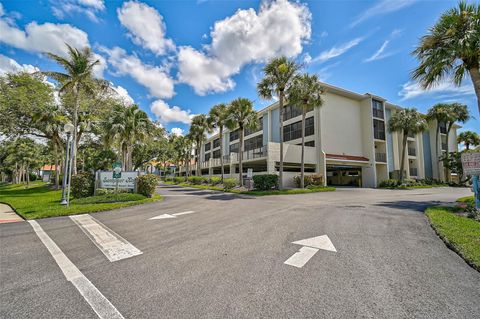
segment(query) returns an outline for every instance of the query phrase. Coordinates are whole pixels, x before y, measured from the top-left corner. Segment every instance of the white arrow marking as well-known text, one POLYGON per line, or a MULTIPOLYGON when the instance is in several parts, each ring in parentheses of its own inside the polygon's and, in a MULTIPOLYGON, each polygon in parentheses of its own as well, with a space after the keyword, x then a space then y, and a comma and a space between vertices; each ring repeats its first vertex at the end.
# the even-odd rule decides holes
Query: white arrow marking
POLYGON ((335 248, 327 235, 321 235, 323 236, 314 237, 298 241, 292 242, 294 244, 302 245, 303 247, 283 263, 299 268, 301 268, 321 249, 336 252, 335 248))
POLYGON ((151 220, 164 219, 177 218, 177 216, 185 215, 195 213, 194 211, 184 211, 186 212, 182 212, 171 214, 164 214, 150 218, 148 219, 151 220))

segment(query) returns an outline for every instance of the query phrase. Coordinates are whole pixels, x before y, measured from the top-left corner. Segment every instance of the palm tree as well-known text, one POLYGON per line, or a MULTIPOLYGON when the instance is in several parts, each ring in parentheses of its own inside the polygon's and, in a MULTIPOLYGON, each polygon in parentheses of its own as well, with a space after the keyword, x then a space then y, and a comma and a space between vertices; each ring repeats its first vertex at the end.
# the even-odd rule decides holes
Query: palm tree
POLYGON ((275 58, 268 62, 263 69, 265 76, 257 85, 257 91, 260 97, 269 100, 276 96, 279 98, 279 120, 280 144, 279 189, 283 188, 283 123, 283 107, 285 95, 286 92, 290 86, 300 66, 293 61, 283 56, 281 57, 275 58))
POLYGON ((458 143, 462 143, 466 146, 466 150, 469 150, 471 145, 472 146, 476 147, 474 146, 480 145, 480 137, 476 132, 470 131, 464 131, 458 135, 457 140, 458 143))
MULTIPOLYGON (((450 151, 449 150, 449 136, 451 129, 456 122, 464 123, 470 119, 469 111, 466 105, 459 103, 451 103, 446 105, 447 111, 448 113, 446 125, 447 125, 446 138, 446 155, 448 156, 450 151)), ((447 181, 450 181, 450 176, 448 168, 445 168, 445 174, 447 181)))
POLYGON ((49 57, 65 69, 66 73, 47 71, 41 73, 58 81, 61 85, 59 91, 64 92, 68 91, 72 93, 74 97, 74 106, 73 123, 74 127, 73 138, 73 152, 72 156, 73 168, 73 173, 76 174, 77 170, 77 158, 76 153, 78 148, 77 144, 78 144, 77 136, 78 132, 78 114, 80 103, 80 93, 82 90, 88 93, 93 91, 93 85, 100 80, 93 80, 93 67, 101 62, 94 59, 92 52, 88 47, 80 50, 72 47, 66 43, 68 50, 68 59, 51 53, 46 53, 48 57, 49 57))
POLYGON ((292 84, 288 90, 287 94, 288 94, 289 103, 296 105, 302 109, 302 133, 301 166, 300 187, 304 189, 304 164, 305 132, 305 119, 307 111, 311 110, 316 107, 321 107, 323 103, 322 95, 324 91, 318 78, 316 75, 310 75, 306 73, 301 75, 297 75, 294 79, 292 84))
POLYGON ((436 121, 436 145, 435 149, 436 155, 436 169, 438 173, 438 176, 440 176, 440 169, 439 165, 440 161, 439 140, 440 136, 440 124, 446 124, 448 116, 447 108, 445 104, 440 103, 433 106, 429 109, 426 117, 427 121, 436 121))
POLYGON ((223 183, 224 177, 224 173, 223 150, 224 146, 223 139, 223 130, 226 124, 227 116, 228 116, 227 109, 228 111, 226 104, 221 103, 212 107, 209 113, 209 121, 211 122, 212 128, 219 128, 220 150, 220 154, 221 176, 222 183, 223 183))
POLYGON ((403 175, 405 160, 405 156, 407 143, 407 139, 409 134, 417 134, 426 130, 427 128, 427 123, 423 115, 418 112, 415 108, 410 109, 403 109, 393 114, 388 122, 388 128, 390 132, 397 132, 401 133, 403 138, 402 143, 402 151, 400 167, 400 174, 399 178, 402 183, 403 181, 403 175))
POLYGON ((200 149, 202 144, 206 138, 206 133, 210 131, 210 127, 207 116, 203 114, 200 114, 193 117, 190 128, 190 135, 194 138, 196 145, 196 162, 197 166, 196 171, 196 176, 201 176, 200 159, 200 149))
POLYGON ((253 103, 249 99, 243 98, 237 98, 231 102, 228 108, 227 126, 231 131, 238 127, 239 131, 239 152, 238 156, 239 166, 239 185, 243 187, 243 180, 242 176, 243 172, 243 165, 244 139, 244 132, 245 128, 254 129, 258 126, 258 119, 257 112, 253 108, 253 103))
POLYGON ((468 4, 464 1, 460 1, 457 7, 451 9, 442 15, 436 24, 432 27, 427 35, 422 38, 418 46, 413 53, 419 59, 420 64, 414 71, 412 75, 414 79, 419 80, 425 89, 432 87, 448 76, 453 76, 454 83, 459 87, 466 74, 470 75, 476 93, 479 112, 480 112, 480 49, 479 51, 480 43, 479 29, 480 21, 480 4, 468 4))

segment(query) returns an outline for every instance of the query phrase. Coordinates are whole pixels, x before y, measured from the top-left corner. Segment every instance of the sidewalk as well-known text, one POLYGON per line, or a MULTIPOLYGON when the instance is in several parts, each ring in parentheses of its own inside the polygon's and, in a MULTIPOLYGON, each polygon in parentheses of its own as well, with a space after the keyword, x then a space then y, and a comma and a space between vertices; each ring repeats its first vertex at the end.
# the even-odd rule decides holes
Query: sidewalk
POLYGON ((5 223, 19 222, 23 221, 23 219, 15 213, 9 205, 4 204, 0 203, 0 224, 5 223))

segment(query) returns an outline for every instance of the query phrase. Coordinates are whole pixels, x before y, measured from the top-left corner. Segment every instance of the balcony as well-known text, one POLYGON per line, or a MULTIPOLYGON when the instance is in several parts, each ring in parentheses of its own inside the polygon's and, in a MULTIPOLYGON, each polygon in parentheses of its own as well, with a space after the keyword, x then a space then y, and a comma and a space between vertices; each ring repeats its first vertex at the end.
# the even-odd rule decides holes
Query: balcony
POLYGON ((411 156, 416 156, 416 149, 411 147, 409 147, 408 150, 408 155, 411 156))
MULTIPOLYGON (((260 158, 263 158, 267 156, 267 146, 262 146, 262 147, 246 151, 243 152, 243 161, 260 158)), ((221 161, 220 158, 212 158, 208 161, 201 162, 201 168, 217 167, 221 165, 221 161)), ((232 163, 238 163, 238 153, 232 153, 228 155, 224 155, 223 160, 223 165, 229 165, 232 163)))
POLYGON ((374 138, 380 140, 385 140, 385 131, 374 130, 374 138))
POLYGON ((375 153, 375 159, 377 162, 381 162, 385 163, 387 162, 386 153, 375 153))
POLYGON ((447 149, 447 144, 446 143, 442 143, 442 151, 446 151, 447 149))
POLYGON ((382 109, 378 109, 374 108, 372 109, 373 111, 373 117, 380 118, 380 119, 384 119, 384 113, 382 109))
POLYGON ((412 133, 408 133, 407 137, 408 135, 408 138, 415 138, 415 135, 412 133))
POLYGON ((418 172, 417 168, 410 168, 409 170, 410 176, 414 176, 416 177, 418 176, 418 172))

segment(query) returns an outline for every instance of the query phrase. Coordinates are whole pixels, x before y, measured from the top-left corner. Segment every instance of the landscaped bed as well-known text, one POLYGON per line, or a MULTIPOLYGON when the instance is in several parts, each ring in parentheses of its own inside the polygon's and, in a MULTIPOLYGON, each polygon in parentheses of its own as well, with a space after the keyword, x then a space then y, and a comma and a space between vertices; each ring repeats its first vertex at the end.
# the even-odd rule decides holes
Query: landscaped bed
POLYGON ((162 198, 158 195, 155 195, 151 198, 138 194, 125 193, 104 195, 73 199, 68 207, 60 205, 62 190, 52 190, 50 185, 40 182, 34 182, 28 189, 23 185, 10 185, 6 184, 0 185, 0 202, 8 204, 20 215, 26 219, 33 219, 58 216, 97 212, 153 202, 162 198))
MULTIPOLYGON (((468 218, 464 208, 458 207, 438 207, 431 207, 426 210, 426 214, 432 226, 436 232, 452 250, 454 250, 474 268, 480 271, 480 221, 475 220, 475 215, 468 215, 472 218, 468 218)), ((469 199, 461 198, 464 201, 469 199)))

